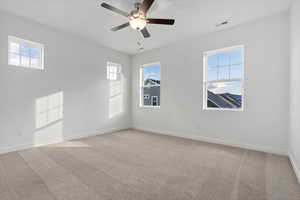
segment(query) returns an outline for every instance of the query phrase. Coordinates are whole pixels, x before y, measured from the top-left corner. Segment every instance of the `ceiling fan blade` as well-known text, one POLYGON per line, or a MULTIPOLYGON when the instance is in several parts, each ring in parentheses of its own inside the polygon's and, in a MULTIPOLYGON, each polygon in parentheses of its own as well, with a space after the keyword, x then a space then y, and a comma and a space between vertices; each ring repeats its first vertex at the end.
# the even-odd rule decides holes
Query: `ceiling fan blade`
POLYGON ((130 14, 126 12, 121 10, 106 3, 102 3, 101 5, 102 7, 114 12, 126 17, 130 16, 128 15, 130 14))
POLYGON ((157 19, 149 18, 148 20, 147 18, 147 23, 151 24, 155 24, 168 25, 174 25, 175 21, 174 19, 157 19))
POLYGON ((146 14, 151 7, 155 0, 144 0, 141 7, 141 11, 142 11, 146 14))
POLYGON ((143 33, 144 38, 149 38, 150 37, 150 33, 148 31, 146 27, 145 28, 141 30, 142 35, 143 33))
POLYGON ((127 27, 131 24, 129 22, 124 24, 123 24, 112 28, 111 31, 117 31, 127 27))

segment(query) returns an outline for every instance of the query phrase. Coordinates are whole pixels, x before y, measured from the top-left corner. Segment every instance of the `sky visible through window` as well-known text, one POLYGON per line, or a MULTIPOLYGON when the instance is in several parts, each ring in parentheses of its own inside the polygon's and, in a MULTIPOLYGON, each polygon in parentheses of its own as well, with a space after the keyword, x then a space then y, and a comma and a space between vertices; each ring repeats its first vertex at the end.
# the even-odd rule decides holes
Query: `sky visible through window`
POLYGON ((39 51, 39 49, 35 48, 25 45, 20 45, 20 54, 24 56, 33 57, 38 57, 40 56, 39 51))
POLYGON ((228 82, 231 80, 238 79, 242 79, 243 61, 243 56, 241 50, 235 50, 235 51, 223 53, 219 53, 209 56, 207 61, 208 65, 207 74, 207 81, 225 81, 218 83, 212 83, 207 86, 209 90, 216 94, 229 93, 234 94, 241 95, 241 81, 235 81, 228 82))
POLYGON ((153 64, 155 65, 151 65, 144 68, 144 81, 148 79, 160 80, 161 79, 160 74, 160 65, 158 64, 153 64))
POLYGON ((11 65, 25 67, 39 69, 43 69, 43 54, 42 56, 43 50, 43 46, 40 44, 27 41, 17 38, 10 36, 8 37, 9 43, 9 58, 8 63, 11 65))

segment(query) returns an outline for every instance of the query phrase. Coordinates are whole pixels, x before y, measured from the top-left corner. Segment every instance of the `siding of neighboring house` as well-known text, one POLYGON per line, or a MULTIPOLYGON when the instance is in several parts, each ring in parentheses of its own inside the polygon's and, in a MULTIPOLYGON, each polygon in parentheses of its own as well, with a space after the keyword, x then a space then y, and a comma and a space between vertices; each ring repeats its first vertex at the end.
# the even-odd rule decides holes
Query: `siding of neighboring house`
POLYGON ((154 86, 150 88, 144 88, 144 93, 143 99, 145 107, 146 106, 153 106, 152 103, 152 97, 157 97, 157 105, 154 106, 160 106, 160 80, 150 79, 146 79, 145 81, 145 85, 148 86, 154 86))
POLYGON ((148 95, 150 97, 146 99, 145 97, 144 100, 144 104, 145 106, 149 106, 152 105, 151 102, 151 97, 153 96, 157 96, 158 98, 158 105, 160 105, 160 87, 154 87, 150 88, 144 88, 144 96, 148 95))

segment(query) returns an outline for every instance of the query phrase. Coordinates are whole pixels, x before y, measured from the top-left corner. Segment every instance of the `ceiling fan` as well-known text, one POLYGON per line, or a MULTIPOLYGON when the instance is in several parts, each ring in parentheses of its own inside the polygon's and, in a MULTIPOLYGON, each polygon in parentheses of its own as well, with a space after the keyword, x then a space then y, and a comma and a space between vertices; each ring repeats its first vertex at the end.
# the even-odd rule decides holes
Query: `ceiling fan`
POLYGON ((127 18, 128 18, 129 22, 126 23, 115 27, 110 30, 113 31, 117 31, 127 27, 130 26, 134 29, 140 31, 144 37, 144 38, 148 38, 150 37, 150 33, 147 29, 147 24, 171 25, 174 25, 175 21, 174 19, 163 19, 151 18, 147 18, 147 13, 153 4, 155 0, 144 0, 143 3, 135 3, 135 10, 129 13, 114 7, 106 3, 102 3, 101 5, 102 7, 119 14, 127 18))

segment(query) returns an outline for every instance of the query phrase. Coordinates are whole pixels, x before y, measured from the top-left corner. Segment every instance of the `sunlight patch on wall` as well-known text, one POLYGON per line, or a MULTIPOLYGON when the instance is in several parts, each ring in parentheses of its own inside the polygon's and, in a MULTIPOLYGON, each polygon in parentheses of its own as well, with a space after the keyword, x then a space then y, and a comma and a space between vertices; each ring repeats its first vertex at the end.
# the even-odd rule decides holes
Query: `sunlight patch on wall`
POLYGON ((48 144, 61 142, 64 140, 63 133, 63 121, 57 121, 47 126, 37 130, 34 135, 34 144, 35 146, 48 145, 48 144))
POLYGON ((34 142, 35 146, 37 146, 63 141, 63 91, 56 93, 36 99, 35 106, 35 127, 36 129, 34 137, 34 142))
POLYGON ((57 92, 59 93, 51 94, 51 95, 39 98, 36 101, 36 124, 34 128, 39 129, 48 125, 63 118, 63 92, 57 92))
POLYGON ((109 119, 111 119, 115 117, 123 112, 123 84, 122 78, 123 80, 122 72, 122 68, 120 64, 113 63, 108 61, 107 66, 107 78, 109 81, 109 119))
POLYGON ((115 117, 123 112, 123 99, 122 82, 120 81, 111 81, 110 84, 110 90, 109 107, 109 119, 111 119, 115 117))

